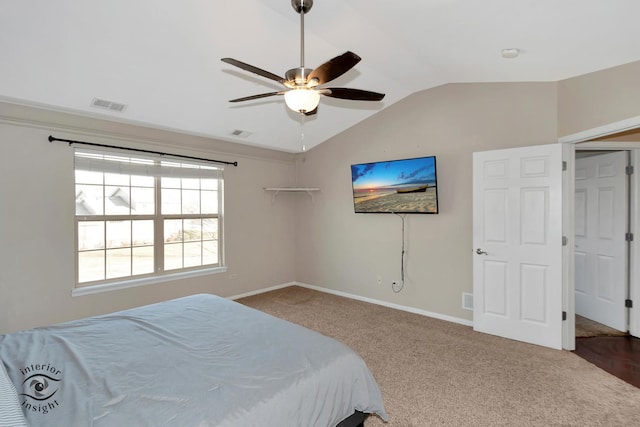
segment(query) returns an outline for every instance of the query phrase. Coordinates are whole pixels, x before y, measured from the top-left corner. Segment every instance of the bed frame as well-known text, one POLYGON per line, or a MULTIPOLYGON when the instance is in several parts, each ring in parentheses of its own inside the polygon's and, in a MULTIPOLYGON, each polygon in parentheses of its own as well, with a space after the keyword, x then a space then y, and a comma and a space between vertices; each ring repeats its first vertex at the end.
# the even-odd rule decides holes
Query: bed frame
POLYGON ((350 416, 339 423, 336 427, 364 427, 364 421, 369 415, 359 411, 357 411, 350 416))

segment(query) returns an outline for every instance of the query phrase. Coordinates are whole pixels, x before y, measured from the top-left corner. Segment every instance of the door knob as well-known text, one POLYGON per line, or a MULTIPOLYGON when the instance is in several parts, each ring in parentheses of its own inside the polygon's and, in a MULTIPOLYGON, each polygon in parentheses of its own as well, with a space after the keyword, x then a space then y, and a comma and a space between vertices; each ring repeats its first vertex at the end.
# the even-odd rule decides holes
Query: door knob
POLYGON ((477 253, 475 254, 482 255, 488 255, 487 252, 483 251, 481 248, 477 248, 475 252, 477 253))

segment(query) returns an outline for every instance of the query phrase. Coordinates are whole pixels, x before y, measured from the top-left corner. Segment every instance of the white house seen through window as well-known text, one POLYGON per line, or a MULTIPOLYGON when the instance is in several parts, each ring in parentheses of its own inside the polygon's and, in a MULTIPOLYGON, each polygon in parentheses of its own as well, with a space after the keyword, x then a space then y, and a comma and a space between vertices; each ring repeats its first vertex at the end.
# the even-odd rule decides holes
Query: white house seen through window
POLYGON ((175 272, 210 268, 221 266, 221 206, 223 183, 222 168, 216 165, 145 155, 131 155, 118 152, 79 149, 75 150, 75 171, 77 266, 77 286, 87 286, 150 276, 166 275, 175 272))

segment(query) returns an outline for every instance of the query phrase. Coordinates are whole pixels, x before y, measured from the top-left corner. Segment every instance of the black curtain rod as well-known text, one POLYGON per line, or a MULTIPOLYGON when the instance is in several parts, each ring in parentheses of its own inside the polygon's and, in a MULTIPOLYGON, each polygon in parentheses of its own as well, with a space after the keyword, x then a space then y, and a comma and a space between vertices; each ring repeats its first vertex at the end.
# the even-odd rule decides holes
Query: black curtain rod
POLYGON ((181 155, 167 153, 149 150, 138 149, 95 143, 74 140, 62 139, 54 137, 51 134, 48 138, 49 142, 60 141, 70 143, 68 145, 77 144, 100 147, 107 148, 111 148, 123 150, 139 152, 146 153, 155 154, 163 156, 165 155, 180 158, 210 162, 221 164, 229 165, 238 166, 238 161, 230 162, 218 160, 181 155))

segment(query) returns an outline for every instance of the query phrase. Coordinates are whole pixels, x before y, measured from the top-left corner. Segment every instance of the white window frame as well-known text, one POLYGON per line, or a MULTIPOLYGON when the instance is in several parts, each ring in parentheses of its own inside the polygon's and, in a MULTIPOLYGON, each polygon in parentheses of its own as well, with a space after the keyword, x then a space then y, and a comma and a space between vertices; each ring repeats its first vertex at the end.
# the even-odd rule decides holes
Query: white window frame
MULTIPOLYGON (((77 296, 164 282, 224 272, 227 270, 224 261, 224 218, 223 193, 224 189, 223 166, 212 163, 181 159, 168 156, 151 155, 146 153, 130 153, 113 149, 76 148, 74 152, 74 193, 76 187, 75 170, 91 170, 101 172, 111 172, 135 175, 154 176, 154 197, 155 213, 145 215, 109 215, 104 212, 100 215, 77 215, 74 209, 74 258, 75 282, 72 296, 77 296), (108 221, 131 220, 152 220, 154 224, 154 271, 150 273, 79 283, 79 222, 91 220, 102 221, 106 224, 108 221), (164 219, 197 219, 199 218, 216 218, 218 225, 217 235, 218 253, 218 263, 169 270, 157 269, 164 266, 164 219), (217 192, 218 200, 217 214, 162 214, 161 209, 161 191, 160 182, 162 176, 176 178, 212 178, 218 180, 217 192), (124 163, 114 161, 105 162, 101 157, 114 156, 120 158, 143 159, 154 164, 124 163), (96 156, 95 158, 78 157, 76 153, 85 153, 96 156), (176 167, 179 163, 183 167, 176 167)), ((107 186, 103 181, 102 187, 107 186)))

